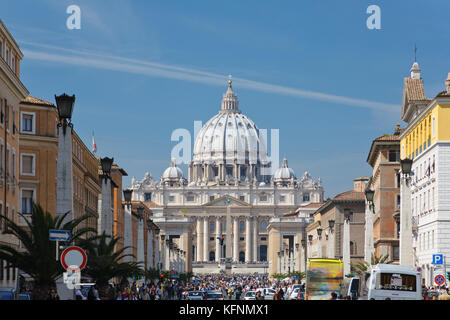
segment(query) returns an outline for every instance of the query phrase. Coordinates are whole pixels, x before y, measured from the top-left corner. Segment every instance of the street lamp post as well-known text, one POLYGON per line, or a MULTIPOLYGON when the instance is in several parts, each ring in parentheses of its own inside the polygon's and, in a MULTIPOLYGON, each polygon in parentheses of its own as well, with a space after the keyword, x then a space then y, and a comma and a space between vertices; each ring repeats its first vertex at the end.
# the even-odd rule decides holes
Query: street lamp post
POLYGON ((302 238, 301 243, 301 244, 303 251, 302 257, 303 261, 302 260, 303 264, 302 265, 304 269, 303 271, 306 272, 307 268, 307 255, 306 240, 302 238))
POLYGON ((137 254, 137 262, 144 262, 144 255, 145 257, 144 250, 144 228, 143 224, 144 218, 144 207, 140 206, 136 209, 137 211, 138 225, 137 254))
MULTIPOLYGON (((58 114, 57 133, 58 137, 56 179, 56 206, 55 215, 59 217, 67 214, 60 225, 63 225, 74 219, 73 200, 73 190, 72 139, 73 125, 71 121, 75 99, 75 95, 69 96, 65 93, 59 96, 54 95, 58 114)), ((57 290, 59 295, 62 300, 74 299, 73 290, 69 290, 64 283, 62 274, 56 281, 57 290)), ((56 241, 56 256, 59 257, 59 245, 56 241)))
POLYGON ((323 232, 322 228, 317 228, 318 242, 318 257, 321 258, 322 258, 322 230, 323 232))
POLYGON ((73 178, 72 155, 72 135, 73 125, 71 121, 72 114, 75 101, 75 95, 69 96, 64 93, 64 94, 55 97, 59 120, 57 125, 58 139, 57 170, 56 176, 57 180, 56 193, 56 215, 59 216, 69 213, 65 218, 62 225, 73 219, 73 178), (66 130, 68 126, 71 130, 66 130))
POLYGON ((343 243, 343 255, 344 269, 344 273, 345 275, 350 274, 350 222, 352 214, 351 210, 349 209, 344 209, 344 222, 343 243))
POLYGON ((401 174, 402 172, 400 191, 401 195, 400 218, 400 239, 399 244, 400 254, 399 261, 401 265, 409 265, 414 266, 413 252, 412 245, 413 240, 412 223, 411 202, 410 177, 413 160, 406 158, 401 160, 401 174))
POLYGON ((132 233, 131 210, 131 201, 133 190, 131 189, 124 189, 123 192, 125 204, 124 207, 124 243, 126 258, 125 256, 125 261, 129 262, 131 261, 132 247, 132 233))
POLYGON ((111 198, 111 185, 112 181, 110 175, 113 162, 114 158, 105 157, 101 159, 101 166, 102 170, 101 179, 102 183, 101 200, 101 208, 99 226, 99 232, 100 234, 104 232, 109 236, 112 236, 113 232, 112 233, 113 216, 111 198))
POLYGON ((334 230, 335 220, 328 220, 328 224, 330 231, 330 233, 329 238, 330 236, 329 243, 329 249, 328 258, 333 259, 335 258, 335 249, 334 230))
POLYGON ((366 201, 365 220, 365 255, 364 259, 367 263, 371 264, 371 257, 374 251, 373 234, 373 219, 372 215, 375 214, 374 195, 374 191, 368 188, 365 191, 366 201))

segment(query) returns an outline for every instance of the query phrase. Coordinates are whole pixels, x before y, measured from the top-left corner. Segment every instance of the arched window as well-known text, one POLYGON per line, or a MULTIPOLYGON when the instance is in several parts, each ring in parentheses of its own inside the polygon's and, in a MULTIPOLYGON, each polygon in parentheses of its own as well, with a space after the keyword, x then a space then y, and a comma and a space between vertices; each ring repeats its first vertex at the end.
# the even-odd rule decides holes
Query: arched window
POLYGON ((240 252, 239 253, 239 261, 241 262, 245 262, 245 253, 246 252, 242 251, 240 252))
POLYGON ((266 232, 267 230, 267 222, 266 220, 262 220, 260 224, 260 232, 266 232))

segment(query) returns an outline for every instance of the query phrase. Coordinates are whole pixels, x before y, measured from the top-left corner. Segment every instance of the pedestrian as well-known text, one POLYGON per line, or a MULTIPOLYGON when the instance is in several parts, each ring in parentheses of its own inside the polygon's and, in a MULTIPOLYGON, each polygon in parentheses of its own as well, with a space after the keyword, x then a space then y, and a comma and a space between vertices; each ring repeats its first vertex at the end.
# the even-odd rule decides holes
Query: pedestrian
POLYGON ((334 291, 333 293, 332 291, 330 300, 337 300, 337 295, 334 291))
POLYGON ((255 300, 264 300, 264 299, 261 294, 261 291, 257 291, 255 298, 255 300))
POLYGON ((52 301, 60 300, 60 298, 58 294, 57 293, 56 289, 52 288, 53 289, 49 290, 49 294, 48 295, 47 300, 54 300, 52 301))

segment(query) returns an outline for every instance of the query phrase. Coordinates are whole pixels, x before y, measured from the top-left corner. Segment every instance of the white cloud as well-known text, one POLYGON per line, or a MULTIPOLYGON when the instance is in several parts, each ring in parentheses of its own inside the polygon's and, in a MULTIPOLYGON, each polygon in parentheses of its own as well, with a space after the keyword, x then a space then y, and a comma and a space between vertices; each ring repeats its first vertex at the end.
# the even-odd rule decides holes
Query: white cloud
MULTIPOLYGON (((100 53, 67 49, 54 46, 42 45, 30 42, 23 42, 24 44, 52 50, 50 51, 38 51, 30 49, 22 49, 26 59, 82 66, 99 69, 110 70, 179 80, 193 82, 223 86, 227 76, 219 74, 183 67, 170 65, 135 59, 126 58, 100 53), (55 52, 60 50, 60 54, 55 52)), ((372 109, 380 111, 397 112, 399 107, 395 104, 391 104, 330 94, 326 93, 283 86, 240 78, 233 77, 233 81, 237 86, 268 93, 272 93, 328 102, 352 106, 372 109)))

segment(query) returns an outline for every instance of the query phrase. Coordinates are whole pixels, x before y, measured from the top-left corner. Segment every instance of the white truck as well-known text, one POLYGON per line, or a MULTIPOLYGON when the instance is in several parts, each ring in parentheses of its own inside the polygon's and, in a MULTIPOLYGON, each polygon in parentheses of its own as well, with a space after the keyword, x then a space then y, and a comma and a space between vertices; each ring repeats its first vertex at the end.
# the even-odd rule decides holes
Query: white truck
POLYGON ((358 278, 352 278, 348 288, 348 292, 352 291, 353 295, 355 291, 355 288, 359 287, 357 294, 362 300, 422 300, 421 278, 421 274, 411 266, 387 264, 377 264, 370 269, 364 276, 364 281, 362 281, 358 278))

